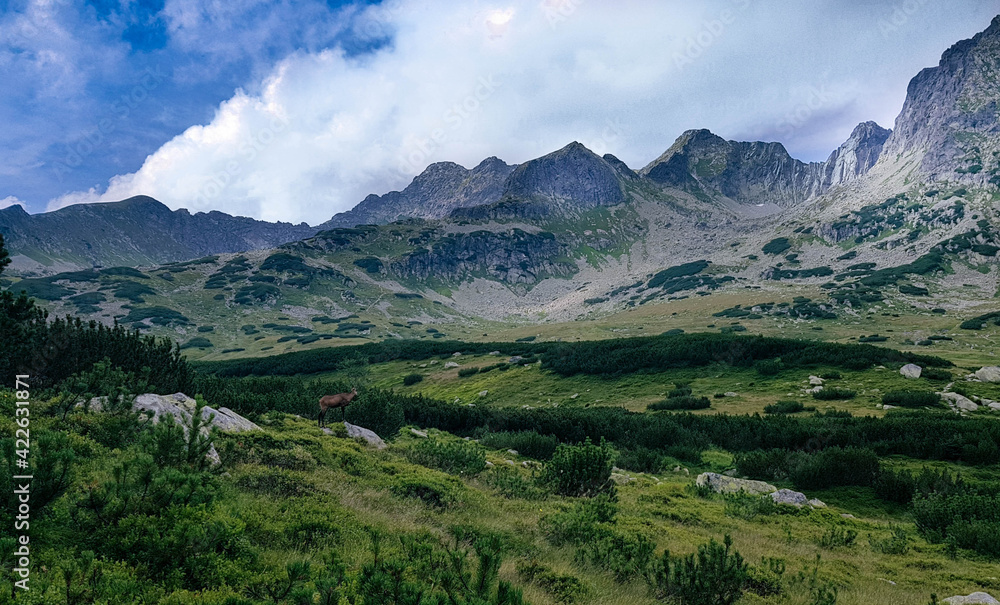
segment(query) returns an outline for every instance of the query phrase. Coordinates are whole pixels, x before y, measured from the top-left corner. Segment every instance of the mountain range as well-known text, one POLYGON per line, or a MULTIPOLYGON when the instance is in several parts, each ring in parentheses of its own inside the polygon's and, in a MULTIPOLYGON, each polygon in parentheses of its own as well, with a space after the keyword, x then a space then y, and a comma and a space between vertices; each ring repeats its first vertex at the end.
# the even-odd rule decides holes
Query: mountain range
MULTIPOLYGON (((430 165, 403 190, 368 196, 354 208, 316 226, 270 223, 213 212, 172 211, 148 196, 115 203, 77 205, 41 215, 28 215, 17 206, 0 211, 0 228, 26 286, 48 293, 52 305, 73 311, 71 297, 116 290, 120 274, 95 272, 80 287, 59 278, 59 272, 117 266, 140 267, 144 278, 159 276, 148 298, 179 301, 173 289, 210 291, 214 305, 266 320, 269 313, 288 317, 294 307, 306 317, 374 313, 421 322, 444 316, 488 320, 574 318, 739 288, 767 289, 788 283, 824 293, 825 301, 800 304, 800 315, 854 313, 867 304, 899 304, 918 309, 968 308, 993 298, 1000 285, 995 259, 1000 247, 996 204, 1000 195, 1000 23, 998 16, 985 31, 946 50, 938 66, 922 70, 909 84, 903 108, 891 131, 871 122, 860 123, 825 162, 805 163, 791 157, 781 143, 728 141, 704 129, 684 131, 662 155, 635 171, 611 154, 599 156, 578 142, 516 166, 491 156, 470 170, 449 161, 430 165), (72 292, 47 290, 41 283, 71 288, 72 292)), ((84 308, 97 317, 136 320, 136 305, 90 296, 97 303, 84 308)), ((134 322, 146 328, 185 330, 185 323, 139 319, 134 322)), ((194 297, 178 313, 191 321, 202 300, 194 297)), ((383 335, 396 334, 410 322, 381 327, 383 335)))

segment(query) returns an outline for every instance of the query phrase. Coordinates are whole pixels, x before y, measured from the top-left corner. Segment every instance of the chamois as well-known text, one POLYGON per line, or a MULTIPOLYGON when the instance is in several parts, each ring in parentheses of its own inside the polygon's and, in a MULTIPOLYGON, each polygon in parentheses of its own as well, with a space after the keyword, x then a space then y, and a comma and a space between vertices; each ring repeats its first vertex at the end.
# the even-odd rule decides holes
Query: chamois
POLYGON ((358 394, 356 386, 351 392, 324 396, 319 399, 319 406, 318 423, 321 428, 325 425, 325 418, 327 411, 331 408, 341 408, 343 419, 346 419, 346 408, 358 394))

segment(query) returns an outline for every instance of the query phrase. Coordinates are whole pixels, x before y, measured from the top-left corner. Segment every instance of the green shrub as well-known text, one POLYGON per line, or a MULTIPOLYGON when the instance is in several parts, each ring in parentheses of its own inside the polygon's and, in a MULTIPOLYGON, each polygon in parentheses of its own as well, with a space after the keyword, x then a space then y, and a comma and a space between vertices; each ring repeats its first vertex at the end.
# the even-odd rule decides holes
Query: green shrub
POLYGON ((944 369, 936 368, 924 368, 921 373, 921 378, 924 378, 928 380, 943 381, 951 381, 953 377, 952 373, 944 369))
POLYGON ((403 382, 404 386, 411 386, 423 381, 424 377, 418 373, 412 373, 407 375, 403 378, 403 382))
POLYGON ((825 388, 812 394, 813 398, 819 400, 843 400, 850 399, 856 396, 856 391, 844 388, 825 388))
POLYGON ((738 552, 731 552, 732 540, 727 534, 722 545, 713 540, 706 544, 700 545, 697 554, 691 554, 684 557, 673 557, 667 550, 654 566, 650 584, 659 599, 672 599, 681 605, 732 605, 740 599, 749 577, 749 567, 738 552))
POLYGON ((365 269, 367 273, 374 274, 381 273, 385 267, 380 259, 373 257, 367 257, 353 260, 354 265, 359 267, 365 269))
POLYGON ((852 547, 858 535, 857 531, 837 525, 828 528, 820 538, 819 543, 821 547, 830 549, 840 547, 852 547))
POLYGON ((811 406, 807 408, 802 402, 791 400, 780 400, 774 404, 765 406, 764 411, 767 414, 792 414, 807 411, 815 411, 816 408, 811 406))
POLYGON ((506 498, 517 498, 527 500, 543 500, 547 494, 545 490, 538 487, 533 479, 526 477, 518 469, 508 465, 502 465, 491 468, 483 476, 483 483, 496 491, 506 498))
POLYGON ((462 498, 462 484, 455 479, 448 477, 435 477, 422 475, 414 477, 403 477, 396 479, 392 486, 392 492, 398 496, 418 499, 430 506, 441 508, 445 508, 459 503, 462 498))
POLYGON ((788 238, 784 237, 780 237, 772 240, 763 246, 762 250, 765 254, 774 255, 782 254, 783 253, 791 248, 791 244, 788 238))
POLYGON ((412 449, 407 452, 407 457, 413 462, 451 474, 471 476, 482 472, 486 467, 486 461, 485 450, 476 443, 463 441, 442 441, 435 439, 426 439, 418 442, 412 449))
POLYGON ((779 513, 779 505, 768 495, 750 495, 743 492, 725 495, 725 503, 724 512, 727 516, 748 521, 753 520, 760 516, 767 516, 779 513))
POLYGON ((881 554, 894 555, 901 555, 906 554, 909 550, 910 540, 906 531, 903 527, 896 525, 890 525, 890 536, 883 538, 876 538, 869 533, 868 538, 869 544, 873 551, 881 554))
POLYGON ((882 401, 883 405, 891 405, 910 408, 937 407, 941 405, 941 398, 937 393, 928 391, 920 391, 899 390, 887 392, 883 394, 882 401))
POLYGON ((772 360, 763 360, 756 362, 754 367, 760 376, 775 376, 779 374, 784 367, 779 358, 772 360))
POLYGON ((677 397, 673 397, 647 405, 647 410, 653 411, 676 410, 691 410, 706 409, 711 406, 711 401, 706 397, 681 396, 677 397))
POLYGON ((204 337, 194 337, 179 347, 182 349, 195 348, 208 348, 214 346, 212 342, 208 339, 204 337))
POLYGON ((837 371, 830 371, 832 372, 827 372, 820 375, 821 378, 825 380, 838 380, 842 378, 841 372, 837 371))
POLYGON ((499 450, 513 449, 521 455, 540 460, 546 460, 551 459, 559 444, 559 440, 551 435, 542 435, 535 431, 497 432, 487 433, 480 438, 480 443, 489 448, 499 450))
POLYGON ((210 325, 206 325, 204 326, 200 326, 197 328, 197 332, 202 333, 210 332, 214 332, 215 327, 210 325))
POLYGON ((458 371, 458 376, 461 378, 472 376, 480 372, 478 367, 472 367, 470 368, 463 368, 458 371))
POLYGON ((575 553, 575 561, 592 565, 611 573, 616 581, 623 583, 632 579, 645 577, 652 563, 655 544, 652 539, 643 533, 632 531, 624 531, 613 526, 597 526, 594 531, 575 553))
POLYGON ((871 486, 878 476, 880 469, 878 456, 871 449, 850 447, 846 448, 831 447, 812 454, 796 453, 790 457, 789 477, 798 489, 821 489, 837 486, 871 486))
POLYGON ((535 584, 550 594, 556 603, 571 605, 588 593, 585 585, 575 576, 553 572, 550 568, 533 559, 534 560, 518 562, 516 568, 518 575, 522 581, 535 584))
POLYGON ((616 462, 616 466, 636 472, 657 473, 662 471, 666 465, 666 460, 663 454, 659 451, 645 447, 640 447, 619 452, 616 462))
POLYGON ((602 439, 599 445, 594 445, 588 437, 582 445, 574 445, 560 444, 556 449, 551 460, 546 463, 541 476, 541 481, 551 487, 556 493, 567 496, 581 496, 590 497, 614 490, 614 485, 610 480, 614 453, 610 446, 602 439))
POLYGON ((348 422, 368 428, 384 439, 392 439, 404 424, 404 411, 392 392, 378 389, 367 389, 346 407, 344 414, 348 422))

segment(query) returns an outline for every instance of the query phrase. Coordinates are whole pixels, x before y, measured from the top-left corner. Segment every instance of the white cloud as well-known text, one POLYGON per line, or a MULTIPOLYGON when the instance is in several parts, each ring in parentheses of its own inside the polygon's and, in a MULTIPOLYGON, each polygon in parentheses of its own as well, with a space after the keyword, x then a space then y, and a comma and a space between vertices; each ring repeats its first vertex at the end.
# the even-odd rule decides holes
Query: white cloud
POLYGON ((0 209, 8 208, 14 205, 20 205, 23 209, 27 206, 24 202, 13 196, 9 196, 0 200, 0 209))
MULTIPOLYGON (((888 113, 863 102, 865 97, 899 108, 911 70, 877 79, 870 76, 886 68, 875 63, 859 66, 849 58, 886 46, 869 16, 850 10, 824 24, 828 32, 816 38, 816 25, 779 29, 773 24, 797 17, 789 8, 764 6, 747 0, 717 0, 705 3, 573 0, 512 0, 508 2, 440 3, 403 0, 368 9, 356 31, 394 31, 393 44, 369 55, 350 57, 338 50, 290 55, 250 92, 239 91, 221 105, 209 124, 191 127, 149 156, 137 172, 112 178, 105 191, 76 192, 52 201, 50 208, 83 201, 120 199, 137 194, 148 194, 175 208, 205 211, 213 209, 270 220, 321 222, 372 194, 400 188, 430 162, 449 160, 472 166, 491 154, 510 162, 521 162, 578 140, 599 153, 612 152, 636 168, 659 155, 684 129, 706 127, 731 139, 745 134, 780 137, 792 151, 803 150, 819 159, 831 151, 857 122, 888 113), (825 45, 822 36, 851 36, 851 43, 825 45)), ((195 26, 204 16, 179 10, 170 17, 175 33, 195 26)), ((899 56, 886 60, 898 66, 899 56)))

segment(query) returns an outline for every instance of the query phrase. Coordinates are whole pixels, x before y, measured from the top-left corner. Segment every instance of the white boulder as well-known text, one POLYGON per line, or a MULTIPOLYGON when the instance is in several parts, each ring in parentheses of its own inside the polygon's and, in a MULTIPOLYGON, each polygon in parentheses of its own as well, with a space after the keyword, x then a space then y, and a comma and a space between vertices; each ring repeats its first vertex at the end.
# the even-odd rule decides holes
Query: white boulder
POLYGON ((380 450, 386 448, 387 446, 379 436, 369 429, 348 423, 344 421, 344 425, 347 431, 348 436, 352 438, 358 438, 363 440, 380 450))
POLYGON ((989 594, 982 592, 975 592, 966 596, 955 596, 944 599, 942 603, 950 605, 1000 605, 1000 602, 989 594))
POLYGON ((700 487, 706 487, 717 493, 730 494, 735 493, 744 492, 750 495, 758 495, 769 494, 777 491, 777 487, 762 481, 750 480, 731 477, 715 473, 701 473, 696 479, 696 485, 700 487))
POLYGON ((904 377, 908 379, 916 379, 920 377, 923 369, 919 366, 914 364, 905 364, 900 370, 900 374, 904 377))
POLYGON ((940 393, 940 396, 949 403, 949 406, 962 411, 976 411, 980 408, 976 403, 965 397, 957 393, 949 392, 944 392, 940 393))
POLYGON ((802 493, 786 489, 780 489, 770 494, 770 496, 776 504, 785 504, 800 508, 808 503, 807 497, 802 493))
POLYGON ((986 366, 975 372, 974 376, 982 382, 995 383, 1000 383, 1000 367, 996 366, 986 366))

